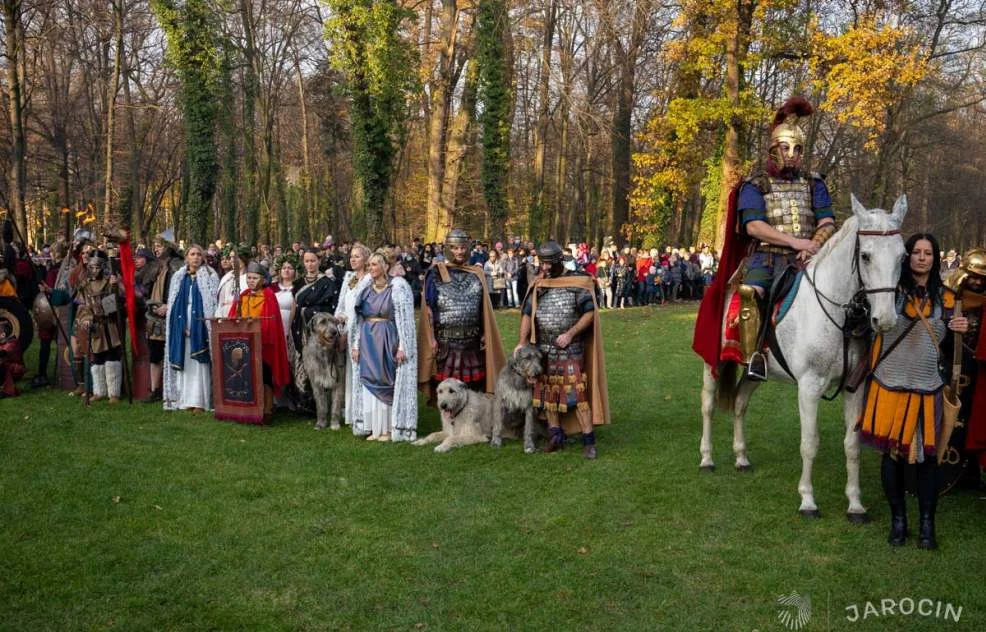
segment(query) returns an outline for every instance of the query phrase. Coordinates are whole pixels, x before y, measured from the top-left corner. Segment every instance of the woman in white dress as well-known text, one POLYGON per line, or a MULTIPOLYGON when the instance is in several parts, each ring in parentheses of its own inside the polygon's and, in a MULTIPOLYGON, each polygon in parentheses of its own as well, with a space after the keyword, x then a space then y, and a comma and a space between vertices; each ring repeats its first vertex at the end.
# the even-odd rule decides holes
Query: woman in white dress
MULTIPOLYGON (((348 323, 352 322, 355 317, 354 310, 355 306, 356 290, 366 273, 366 268, 370 253, 369 249, 361 244, 355 244, 352 248, 350 254, 350 267, 353 269, 345 274, 340 291, 339 298, 335 314, 337 321, 341 323, 342 333, 348 337, 348 323)), ((352 427, 354 435, 365 436, 369 434, 369 429, 360 421, 354 421, 353 417, 354 407, 352 403, 353 385, 353 378, 355 363, 351 361, 346 364, 345 409, 345 423, 352 427)))
POLYGON ((417 349, 414 314, 413 293, 405 279, 388 275, 388 263, 383 255, 375 253, 368 259, 368 273, 357 286, 355 304, 355 318, 348 329, 352 361, 356 364, 353 385, 354 418, 362 420, 371 432, 367 440, 403 442, 416 440, 417 412, 417 349))
POLYGON ((228 243, 223 252, 223 260, 230 266, 218 283, 217 298, 214 314, 215 318, 227 318, 230 308, 243 290, 246 289, 246 267, 251 253, 250 248, 243 246, 236 246, 228 243), (234 276, 233 260, 238 257, 239 282, 238 287, 234 276))
POLYGON ((294 292, 297 273, 296 259, 292 256, 284 256, 274 263, 278 280, 274 285, 282 320, 286 340, 290 344, 291 330, 291 324, 294 314, 295 303, 294 292))
POLYGON ((212 409, 211 367, 209 345, 211 325, 207 317, 215 313, 218 287, 218 278, 212 269, 204 264, 204 251, 199 245, 193 245, 188 248, 185 259, 186 264, 175 273, 169 286, 168 309, 166 319, 166 336, 163 389, 164 409, 169 410, 189 410, 196 412, 212 409))

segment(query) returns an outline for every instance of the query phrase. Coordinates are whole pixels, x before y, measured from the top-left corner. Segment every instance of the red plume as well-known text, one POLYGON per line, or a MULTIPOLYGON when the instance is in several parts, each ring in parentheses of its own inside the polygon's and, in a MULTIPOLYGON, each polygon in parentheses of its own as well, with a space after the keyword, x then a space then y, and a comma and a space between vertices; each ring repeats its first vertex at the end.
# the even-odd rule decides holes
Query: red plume
POLYGON ((776 112, 772 124, 772 128, 784 122, 788 115, 795 114, 800 118, 809 116, 814 112, 814 108, 808 100, 803 97, 790 97, 776 112))

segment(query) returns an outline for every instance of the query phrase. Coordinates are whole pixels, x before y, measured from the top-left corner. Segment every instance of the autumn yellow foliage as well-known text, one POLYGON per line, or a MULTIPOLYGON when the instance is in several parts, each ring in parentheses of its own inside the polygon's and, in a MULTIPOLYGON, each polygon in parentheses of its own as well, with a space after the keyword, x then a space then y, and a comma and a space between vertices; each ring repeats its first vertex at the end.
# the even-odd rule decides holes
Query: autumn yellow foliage
POLYGON ((811 36, 811 69, 816 78, 813 85, 826 96, 821 108, 831 113, 839 123, 852 125, 867 137, 865 148, 872 150, 877 148, 879 139, 887 125, 887 105, 900 100, 901 92, 917 85, 928 73, 927 57, 919 43, 922 39, 912 29, 881 24, 874 16, 863 18, 855 27, 835 36, 816 29, 811 36))

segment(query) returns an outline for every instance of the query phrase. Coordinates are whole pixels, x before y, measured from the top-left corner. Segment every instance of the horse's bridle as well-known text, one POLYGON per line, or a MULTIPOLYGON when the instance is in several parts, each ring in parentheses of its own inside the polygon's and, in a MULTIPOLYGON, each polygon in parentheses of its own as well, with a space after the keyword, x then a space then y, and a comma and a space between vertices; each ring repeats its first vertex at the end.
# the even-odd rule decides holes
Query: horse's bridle
POLYGON ((896 291, 896 287, 889 287, 869 289, 863 288, 862 278, 859 269, 858 262, 860 245, 859 240, 859 236, 891 236, 900 235, 899 229, 881 231, 873 230, 857 230, 856 235, 856 240, 853 259, 853 268, 855 269, 860 288, 859 292, 865 295, 879 293, 884 293, 888 292, 892 293, 896 291))
POLYGON ((848 303, 838 303, 827 296, 818 289, 814 279, 806 272, 805 277, 812 288, 823 312, 832 324, 845 333, 845 324, 840 325, 826 309, 822 299, 835 306, 847 311, 859 312, 863 310, 868 312, 868 307, 867 295, 880 293, 895 292, 897 287, 868 288, 864 287, 858 263, 860 247, 859 236, 893 236, 901 234, 899 229, 891 230, 856 230, 854 252, 852 262, 852 268, 856 275, 858 284, 860 288, 853 296, 848 303))
MULTIPOLYGON (((814 279, 806 270, 805 277, 812 288, 821 309, 828 319, 843 335, 843 370, 839 385, 833 394, 821 396, 828 402, 836 398, 846 386, 848 375, 848 363, 849 339, 853 337, 862 337, 869 326, 869 307, 867 295, 897 291, 895 287, 864 289, 858 262, 860 251, 859 236, 873 236, 878 237, 900 235, 899 229, 881 231, 875 230, 857 230, 852 264, 860 288, 847 303, 841 304, 824 295, 817 287, 814 279), (842 309, 844 313, 844 322, 840 325, 829 313, 821 299, 824 299, 833 305, 842 309)), ((786 369, 789 375, 794 376, 786 369)))

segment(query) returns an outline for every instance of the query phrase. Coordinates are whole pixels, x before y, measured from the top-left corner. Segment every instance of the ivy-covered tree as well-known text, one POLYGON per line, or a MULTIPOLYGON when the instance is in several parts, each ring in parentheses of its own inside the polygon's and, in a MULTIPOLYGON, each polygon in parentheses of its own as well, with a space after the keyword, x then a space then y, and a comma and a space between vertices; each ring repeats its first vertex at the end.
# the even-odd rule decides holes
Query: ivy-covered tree
POLYGON ((209 223, 218 169, 217 161, 216 128, 221 64, 213 4, 208 0, 152 0, 152 6, 166 34, 169 60, 176 70, 181 82, 181 106, 185 133, 188 195, 184 211, 187 224, 187 235, 192 242, 206 243, 211 235, 209 223))
POLYGON ((403 23, 415 15, 392 0, 326 0, 332 14, 326 24, 326 35, 332 44, 334 66, 344 74, 351 101, 351 112, 354 170, 358 210, 354 231, 371 243, 376 244, 385 241, 384 227, 385 207, 392 181, 394 157, 403 139, 402 124, 407 115, 407 99, 414 87, 413 52, 411 44, 401 35, 403 23))
POLYGON ((512 98, 510 85, 511 61, 508 45, 510 34, 510 25, 507 7, 504 0, 482 0, 479 5, 477 25, 478 96, 481 108, 478 118, 482 129, 482 187, 491 226, 502 227, 506 225, 508 210, 506 185, 509 177, 510 157, 510 139, 512 116, 512 98))

